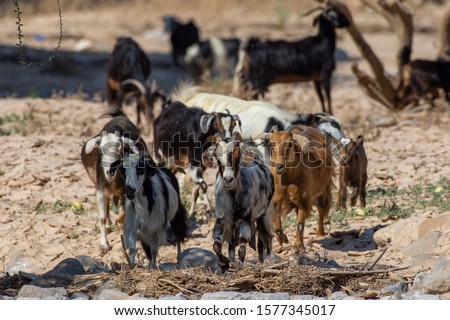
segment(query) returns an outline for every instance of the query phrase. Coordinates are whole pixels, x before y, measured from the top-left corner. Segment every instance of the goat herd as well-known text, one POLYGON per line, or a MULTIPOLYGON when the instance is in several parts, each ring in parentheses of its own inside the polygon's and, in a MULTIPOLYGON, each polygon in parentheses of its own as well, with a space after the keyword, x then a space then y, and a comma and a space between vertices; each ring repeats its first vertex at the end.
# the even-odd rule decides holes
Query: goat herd
POLYGON ((96 187, 96 196, 100 217, 100 249, 105 252, 110 249, 107 238, 107 228, 111 223, 109 211, 111 201, 120 208, 118 223, 123 229, 123 241, 132 265, 136 254, 136 241, 140 240, 152 268, 156 267, 158 249, 169 237, 177 245, 178 257, 181 252, 181 243, 189 237, 188 218, 194 213, 198 196, 203 193, 208 209, 212 208, 203 174, 207 168, 218 167, 215 185, 215 223, 213 231, 213 249, 223 264, 234 260, 236 246, 240 261, 245 260, 247 244, 257 251, 261 262, 271 253, 273 236, 282 244, 289 242, 281 224, 292 210, 297 216, 295 250, 304 250, 303 236, 306 221, 315 205, 319 213, 317 235, 324 236, 324 225, 332 205, 332 191, 335 168, 339 167, 339 188, 337 205, 346 208, 347 186, 354 187, 350 205, 355 205, 359 196, 361 206, 365 207, 365 188, 367 180, 367 160, 361 135, 355 140, 345 138, 340 121, 331 115, 330 80, 334 66, 335 28, 348 26, 348 21, 334 10, 322 10, 313 22, 319 26, 319 35, 294 42, 250 40, 244 45, 235 39, 211 39, 207 42, 199 40, 198 30, 193 21, 183 24, 173 17, 165 17, 166 28, 171 32, 174 65, 178 65, 178 56, 186 54, 186 61, 202 65, 207 62, 208 67, 221 65, 225 57, 234 56, 236 60, 235 89, 247 85, 258 95, 263 95, 269 85, 278 82, 313 81, 324 112, 311 114, 296 114, 285 111, 268 102, 257 100, 248 101, 231 96, 203 92, 197 87, 190 85, 181 86, 169 98, 153 86, 149 88, 145 84, 151 72, 150 61, 132 38, 119 38, 109 61, 106 96, 111 109, 107 114, 111 119, 98 133, 82 146, 81 158, 88 175, 96 187), (175 172, 186 169, 195 184, 192 193, 191 206, 188 213, 182 202, 175 172), (121 104, 131 96, 135 98, 138 116, 136 127, 123 113, 121 104), (150 148, 140 134, 140 113, 144 113, 148 126, 153 128, 153 142, 150 148), (153 103, 157 98, 163 101, 162 111, 157 117, 153 117, 153 103), (221 253, 224 242, 228 243, 228 258, 221 253), (325 113, 322 88, 327 100, 329 113, 325 113))

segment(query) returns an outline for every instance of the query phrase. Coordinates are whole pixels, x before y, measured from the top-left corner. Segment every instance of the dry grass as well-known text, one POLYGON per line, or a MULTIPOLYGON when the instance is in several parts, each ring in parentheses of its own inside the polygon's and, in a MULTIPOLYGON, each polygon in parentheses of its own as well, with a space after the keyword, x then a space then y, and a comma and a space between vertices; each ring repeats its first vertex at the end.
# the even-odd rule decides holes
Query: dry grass
POLYGON ((91 295, 103 284, 111 279, 116 282, 116 288, 130 295, 140 293, 148 297, 159 297, 165 295, 175 295, 181 292, 187 299, 198 299, 205 293, 221 291, 252 292, 272 293, 277 292, 286 292, 292 295, 301 295, 305 294, 317 296, 325 296, 337 290, 344 290, 348 292, 358 292, 365 289, 363 283, 378 283, 381 288, 391 281, 385 274, 369 276, 356 273, 352 275, 339 275, 327 274, 328 269, 322 269, 310 266, 285 263, 280 263, 257 265, 247 265, 227 272, 223 275, 218 275, 201 267, 171 271, 147 270, 140 268, 130 270, 126 268, 115 274, 102 274, 77 276, 73 284, 68 288, 69 292, 83 291, 91 295))

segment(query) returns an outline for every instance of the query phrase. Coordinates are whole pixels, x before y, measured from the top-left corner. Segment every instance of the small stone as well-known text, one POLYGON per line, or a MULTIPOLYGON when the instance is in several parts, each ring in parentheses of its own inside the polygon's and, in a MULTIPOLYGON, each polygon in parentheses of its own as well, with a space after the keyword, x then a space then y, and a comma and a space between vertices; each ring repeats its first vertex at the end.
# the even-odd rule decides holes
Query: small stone
POLYGON ((31 299, 54 300, 67 300, 67 293, 66 289, 62 287, 52 288, 43 288, 31 285, 24 285, 20 290, 17 296, 17 299, 31 299))
POLYGON ((336 291, 338 292, 333 292, 331 296, 331 299, 334 300, 342 300, 346 298, 347 296, 348 298, 348 294, 345 294, 347 293, 340 291, 336 291))
POLYGON ((210 251, 201 248, 193 247, 195 248, 190 248, 181 253, 179 258, 181 263, 182 268, 198 267, 199 266, 207 268, 214 272, 220 268, 218 265, 218 258, 216 254, 210 251))
POLYGON ((384 295, 391 295, 397 292, 399 292, 404 293, 408 291, 408 287, 406 283, 404 282, 397 282, 397 283, 387 286, 381 289, 381 294, 384 295))
POLYGON ((86 294, 82 292, 75 292, 71 295, 70 300, 90 300, 90 299, 89 295, 86 294))
POLYGON ((265 293, 253 292, 245 293, 237 292, 229 291, 231 292, 223 291, 218 291, 220 292, 206 293, 202 295, 201 300, 289 300, 289 293, 265 293))
POLYGON ((179 293, 175 295, 164 295, 159 297, 159 300, 187 300, 182 293, 179 293))
POLYGON ((116 285, 116 282, 112 280, 110 280, 106 282, 97 289, 93 297, 94 300, 99 300, 99 298, 101 294, 102 291, 106 289, 115 289, 116 285))
POLYGON ((129 295, 119 290, 115 289, 103 289, 98 298, 98 300, 127 300, 131 297, 129 295))
POLYGON ((429 272, 425 276, 421 284, 423 289, 424 293, 439 294, 450 292, 450 260, 441 260, 433 266, 429 272))

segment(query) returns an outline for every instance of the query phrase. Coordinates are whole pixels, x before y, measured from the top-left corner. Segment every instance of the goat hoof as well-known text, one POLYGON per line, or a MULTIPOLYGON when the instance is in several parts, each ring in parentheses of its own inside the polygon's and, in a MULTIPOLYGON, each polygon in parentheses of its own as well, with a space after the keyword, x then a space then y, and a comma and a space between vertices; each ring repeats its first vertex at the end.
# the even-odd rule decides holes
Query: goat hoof
POLYGON ((109 245, 110 244, 101 244, 99 247, 100 250, 102 254, 104 254, 108 252, 111 248, 109 245))
POLYGON ((289 243, 287 236, 282 232, 276 232, 276 236, 278 241, 280 245, 287 244, 289 243))

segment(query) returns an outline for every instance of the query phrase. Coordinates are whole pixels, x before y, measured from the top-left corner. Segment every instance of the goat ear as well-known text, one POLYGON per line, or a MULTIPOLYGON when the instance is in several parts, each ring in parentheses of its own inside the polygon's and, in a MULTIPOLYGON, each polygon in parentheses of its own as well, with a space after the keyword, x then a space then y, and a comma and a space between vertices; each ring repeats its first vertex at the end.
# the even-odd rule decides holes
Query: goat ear
POLYGON ((232 140, 234 141, 238 141, 242 143, 243 141, 243 139, 240 133, 236 131, 234 131, 232 135, 232 140))
POLYGON ((217 162, 215 158, 215 152, 217 145, 214 145, 210 147, 202 154, 202 162, 206 167, 211 168, 215 167, 217 163, 217 162))
POLYGON ((86 154, 88 154, 92 152, 94 148, 98 146, 100 144, 102 137, 103 136, 98 136, 88 140, 85 144, 85 150, 86 154))
POLYGON ((223 141, 223 138, 221 133, 219 132, 217 132, 216 134, 215 132, 214 139, 215 142, 219 142, 223 141))
POLYGON ((278 133, 279 131, 278 127, 279 126, 276 125, 272 126, 272 127, 270 131, 270 133, 278 133))
POLYGON ((215 115, 213 114, 204 114, 206 115, 202 115, 200 119, 200 128, 201 130, 204 134, 208 132, 211 127, 212 123, 215 118, 215 115))
POLYGON ((363 145, 364 139, 364 134, 362 135, 358 135, 358 136, 355 142, 357 146, 358 145, 360 144, 363 145))

